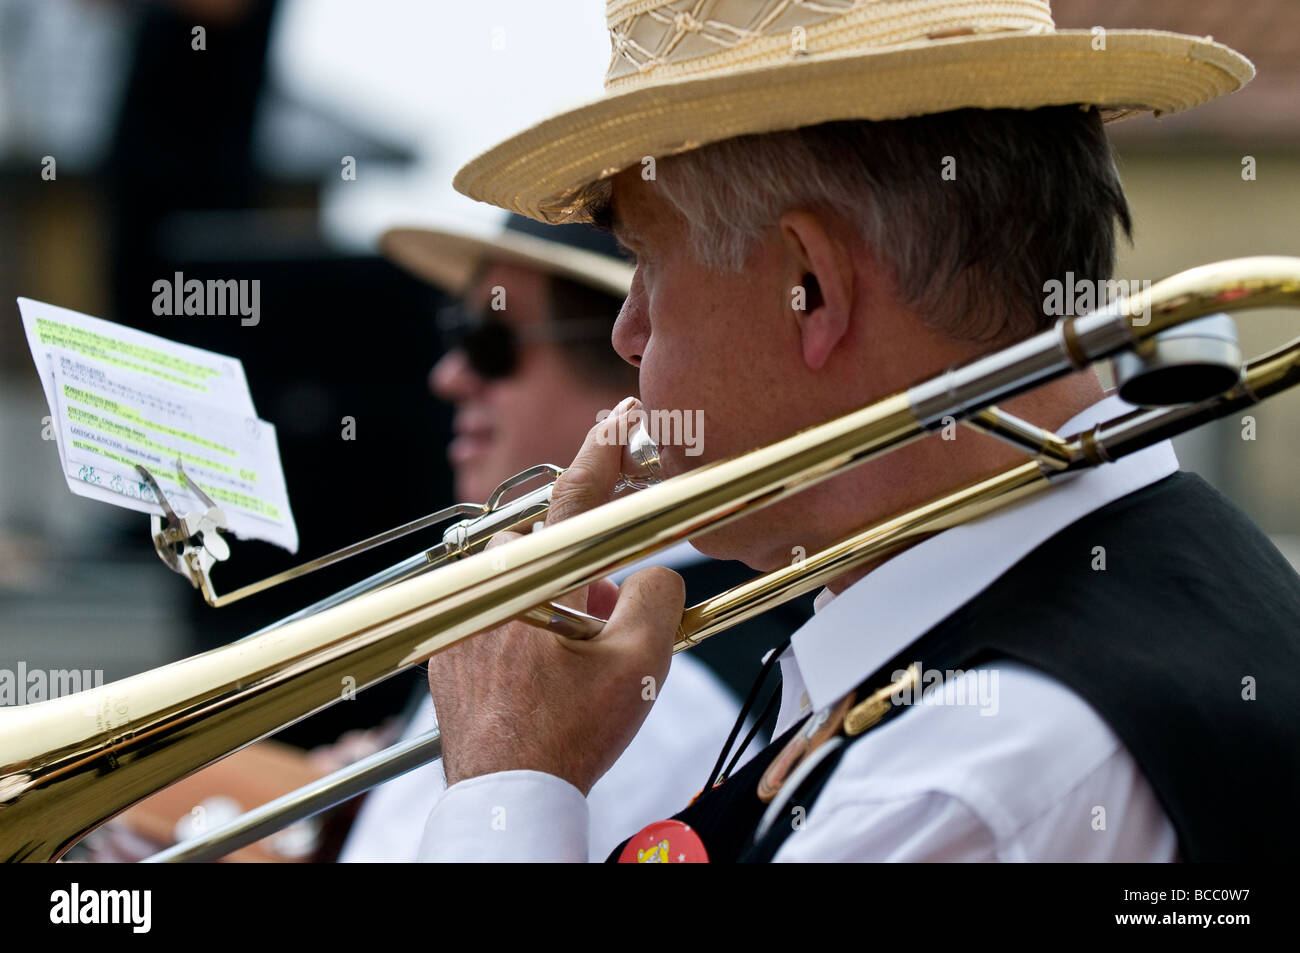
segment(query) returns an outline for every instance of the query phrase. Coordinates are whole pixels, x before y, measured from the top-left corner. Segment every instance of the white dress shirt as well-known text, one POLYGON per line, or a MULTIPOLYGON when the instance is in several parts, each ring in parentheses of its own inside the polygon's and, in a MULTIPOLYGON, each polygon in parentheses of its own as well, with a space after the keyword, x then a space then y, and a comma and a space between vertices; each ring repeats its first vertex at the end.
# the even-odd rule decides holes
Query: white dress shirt
MULTIPOLYGON (((918 705, 851 743, 806 817, 777 798, 771 810, 772 823, 790 823, 795 830, 774 856, 776 861, 849 860, 1169 861, 1178 859, 1175 831, 1132 756, 1094 709, 1063 684, 1025 665, 999 660, 924 694, 918 705)), ((978 594, 1033 549, 1088 513, 1177 471, 1173 448, 1165 441, 1113 464, 1089 470, 1025 502, 944 532, 899 554, 835 597, 823 592, 815 616, 797 632, 781 661, 783 683, 777 735, 809 711, 829 706, 921 635, 978 594)), ((418 856, 423 860, 584 860, 587 856, 588 806, 577 790, 560 778, 534 771, 507 771, 463 781, 444 791, 429 816, 418 856), (513 819, 504 830, 492 827, 494 810, 513 819)), ((1060 430, 1067 434, 1128 409, 1112 395, 1075 417, 1060 430)))
MULTIPOLYGON (((688 655, 677 655, 640 733, 611 769, 593 787, 587 799, 590 833, 584 830, 579 840, 587 844, 591 860, 603 860, 630 832, 675 813, 703 787, 740 708, 732 694, 707 666, 688 655)), ((351 828, 339 858, 340 862, 412 862, 417 860, 420 829, 446 782, 440 760, 413 770, 380 786, 368 795, 351 828)), ((612 576, 617 581, 648 563, 678 569, 705 559, 686 542, 612 576)), ((437 727, 432 699, 426 694, 402 736, 407 739, 437 727)), ((495 814, 491 819, 508 830, 517 822, 510 812, 495 814)), ((756 673, 760 659, 753 659, 756 673)))

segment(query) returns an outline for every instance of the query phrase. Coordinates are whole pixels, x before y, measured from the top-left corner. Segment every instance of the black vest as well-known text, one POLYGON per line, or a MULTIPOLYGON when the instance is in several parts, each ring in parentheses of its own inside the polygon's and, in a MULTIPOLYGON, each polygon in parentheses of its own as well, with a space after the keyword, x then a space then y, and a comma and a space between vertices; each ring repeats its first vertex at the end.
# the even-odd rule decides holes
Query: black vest
MULTIPOLYGON (((1237 509, 1197 476, 1179 473, 1092 512, 1043 543, 976 597, 919 638, 860 684, 859 699, 890 683, 892 674, 919 660, 925 669, 966 670, 1002 657, 1029 665, 1066 685, 1091 705, 1129 749, 1173 823, 1185 861, 1293 858, 1299 845, 1293 815, 1300 800, 1300 579, 1268 539, 1237 509), (1104 548, 1105 569, 1095 569, 1099 546, 1104 548)), ((795 726, 722 784, 704 793, 676 817, 697 831, 713 861, 769 861, 795 826, 777 822, 758 843, 753 836, 766 806, 755 796, 759 777, 799 726, 795 726)), ((853 738, 824 759, 786 803, 809 811, 853 738)), ((893 706, 882 721, 905 716, 909 706, 893 706)))

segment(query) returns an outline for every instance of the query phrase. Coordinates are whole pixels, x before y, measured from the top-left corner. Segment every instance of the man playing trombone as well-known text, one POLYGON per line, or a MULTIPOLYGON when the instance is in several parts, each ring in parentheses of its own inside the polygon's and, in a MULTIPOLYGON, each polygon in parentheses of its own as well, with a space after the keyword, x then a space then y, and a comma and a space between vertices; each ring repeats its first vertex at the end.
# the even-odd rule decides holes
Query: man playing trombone
MULTIPOLYGON (((698 458, 662 447, 669 476, 775 441, 1054 326, 1043 306, 1044 283, 1071 275, 1104 284, 1113 270, 1115 226, 1128 230, 1129 214, 1102 125, 1104 113, 1181 110, 1241 87, 1254 72, 1245 58, 1209 40, 1147 31, 1112 31, 1100 52, 1087 32, 1054 31, 1047 0, 1029 0, 997 13, 981 2, 783 5, 731 0, 702 13, 685 3, 609 1, 613 57, 604 100, 549 120, 478 157, 456 177, 462 192, 540 219, 602 221, 637 258, 637 272, 612 336, 651 410, 703 411, 708 437, 698 458)), ((1083 472, 1043 496, 938 534, 829 582, 812 619, 781 655, 781 706, 773 744, 664 825, 628 833, 624 860, 1201 860, 1276 851, 1266 832, 1287 822, 1300 698, 1284 677, 1256 696, 1253 681, 1300 663, 1300 580, 1256 527, 1198 478, 1182 473, 1166 441, 1083 472), (1233 795, 1242 777, 1256 781, 1249 811, 1233 795)), ((569 641, 516 622, 454 645, 428 662, 450 786, 429 815, 423 859, 586 860, 587 793, 636 733, 649 708, 641 686, 664 677, 684 597, 677 576, 653 569, 569 594, 566 603, 610 620, 591 641, 569 641)), ((1024 459, 1021 450, 954 425, 693 540, 701 551, 767 570, 1024 459)), ((1070 436, 1125 408, 1084 370, 1003 403, 1021 421, 1070 436)), ((555 489, 548 525, 608 502, 620 467, 614 420, 597 425, 555 489)))
MULTIPOLYGON (((629 286, 631 270, 609 235, 582 225, 554 228, 514 215, 498 235, 486 239, 448 228, 408 227, 390 229, 380 242, 390 258, 457 299, 438 316, 446 349, 429 374, 430 391, 455 407, 454 440, 448 450, 457 500, 486 500, 501 481, 541 460, 555 460, 572 452, 602 410, 609 411, 636 382, 636 372, 609 347, 610 327, 629 286)), ((768 649, 808 617, 805 605, 789 604, 782 613, 749 622, 739 642, 719 642, 699 658, 685 657, 675 663, 670 689, 654 708, 656 715, 591 797, 591 850, 603 856, 622 835, 622 827, 694 793, 731 721, 748 682, 747 673, 768 649), (680 770, 666 774, 661 766, 670 757, 680 770)), ((440 779, 438 766, 430 764, 392 781, 368 795, 339 855, 342 862, 410 861, 416 855, 409 828, 413 818, 425 817, 440 779)), ((672 567, 704 593, 740 580, 735 566, 701 558, 686 543, 652 561, 672 567)), ((428 695, 407 726, 407 736, 435 727, 428 695)))

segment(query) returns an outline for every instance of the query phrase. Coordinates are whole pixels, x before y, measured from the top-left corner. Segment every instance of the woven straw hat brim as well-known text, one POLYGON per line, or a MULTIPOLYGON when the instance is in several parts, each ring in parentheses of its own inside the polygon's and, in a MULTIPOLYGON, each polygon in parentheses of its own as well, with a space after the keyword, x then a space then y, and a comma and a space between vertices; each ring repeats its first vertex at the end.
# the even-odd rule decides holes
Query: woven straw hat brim
POLYGON ((1212 40, 1162 31, 1106 30, 1104 51, 1094 49, 1092 32, 1076 30, 1036 34, 999 34, 938 40, 878 51, 783 57, 780 63, 680 78, 611 95, 544 121, 508 139, 469 162, 455 175, 454 188, 468 196, 552 224, 584 220, 572 201, 582 188, 641 162, 646 155, 661 158, 727 138, 850 119, 885 120, 966 108, 1033 108, 1088 103, 1117 116, 1136 112, 1177 113, 1241 88, 1254 76, 1254 67, 1242 54, 1212 40))
POLYGON ((524 234, 505 232, 489 240, 447 230, 417 227, 398 227, 387 230, 380 239, 380 246, 386 256, 415 275, 458 297, 464 294, 478 264, 486 260, 517 264, 574 280, 618 297, 627 297, 634 271, 633 265, 606 256, 524 234))

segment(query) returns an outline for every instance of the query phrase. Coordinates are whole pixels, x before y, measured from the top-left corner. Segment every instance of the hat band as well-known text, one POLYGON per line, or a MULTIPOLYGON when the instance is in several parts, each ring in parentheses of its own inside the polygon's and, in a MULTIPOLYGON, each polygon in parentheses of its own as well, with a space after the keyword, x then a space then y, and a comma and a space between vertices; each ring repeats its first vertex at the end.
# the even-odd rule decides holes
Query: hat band
POLYGON ((719 0, 702 13, 699 0, 609 0, 607 8, 613 54, 605 85, 610 94, 704 72, 716 72, 767 65, 804 54, 888 49, 957 36, 1007 32, 1045 33, 1055 29, 1047 0, 780 0, 757 4, 752 0, 719 0))

